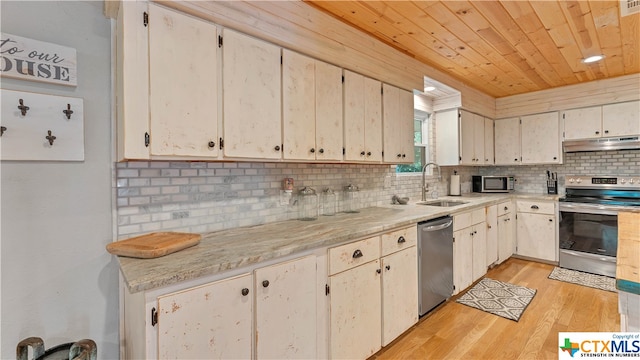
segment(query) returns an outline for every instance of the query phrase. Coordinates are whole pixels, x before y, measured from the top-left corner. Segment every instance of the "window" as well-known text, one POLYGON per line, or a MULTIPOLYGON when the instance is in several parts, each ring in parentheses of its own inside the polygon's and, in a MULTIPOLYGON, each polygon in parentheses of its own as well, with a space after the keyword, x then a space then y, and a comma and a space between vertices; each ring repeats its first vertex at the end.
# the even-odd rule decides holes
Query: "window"
POLYGON ((430 114, 420 110, 414 109, 414 145, 415 159, 413 164, 401 164, 396 166, 396 173, 403 173, 422 172, 422 166, 428 162, 429 156, 429 146, 428 142, 429 136, 429 132, 430 114))

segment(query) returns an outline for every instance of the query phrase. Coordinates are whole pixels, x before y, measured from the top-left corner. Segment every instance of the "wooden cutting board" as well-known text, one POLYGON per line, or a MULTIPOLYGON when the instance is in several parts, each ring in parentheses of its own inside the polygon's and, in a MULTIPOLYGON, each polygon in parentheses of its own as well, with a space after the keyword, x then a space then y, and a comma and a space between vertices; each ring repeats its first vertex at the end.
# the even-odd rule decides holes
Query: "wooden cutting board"
POLYGON ((138 258, 157 258, 195 245, 200 243, 201 235, 190 233, 168 232, 157 232, 111 243, 106 246, 108 252, 115 255, 138 258))

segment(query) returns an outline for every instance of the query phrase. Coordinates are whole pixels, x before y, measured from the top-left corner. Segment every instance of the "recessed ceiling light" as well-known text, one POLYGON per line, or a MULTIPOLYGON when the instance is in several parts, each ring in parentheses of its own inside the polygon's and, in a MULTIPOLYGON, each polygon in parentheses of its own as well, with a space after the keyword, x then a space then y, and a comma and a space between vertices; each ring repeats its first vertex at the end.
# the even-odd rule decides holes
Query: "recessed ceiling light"
POLYGON ((434 91, 436 88, 432 86, 429 86, 424 88, 424 92, 427 92, 434 91))
POLYGON ((599 61, 603 59, 604 59, 605 56, 603 55, 594 55, 596 56, 591 56, 583 59, 582 62, 585 63, 591 63, 599 61))

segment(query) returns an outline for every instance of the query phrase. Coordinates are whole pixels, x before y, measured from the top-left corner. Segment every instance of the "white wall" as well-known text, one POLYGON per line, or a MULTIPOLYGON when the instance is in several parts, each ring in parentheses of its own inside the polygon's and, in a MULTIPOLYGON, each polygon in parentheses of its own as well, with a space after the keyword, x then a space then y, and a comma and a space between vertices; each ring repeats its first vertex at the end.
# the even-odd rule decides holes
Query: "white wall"
POLYGON ((2 78, 1 88, 84 98, 85 162, 0 162, 1 178, 1 336, 0 359, 15 358, 15 346, 21 339, 31 336, 43 337, 46 347, 89 337, 97 342, 99 359, 118 358, 118 271, 116 260, 105 251, 105 247, 112 239, 111 190, 111 93, 110 72, 111 54, 110 21, 102 15, 103 1, 0 1, 2 32, 76 48, 78 65, 78 87, 70 87, 2 78))

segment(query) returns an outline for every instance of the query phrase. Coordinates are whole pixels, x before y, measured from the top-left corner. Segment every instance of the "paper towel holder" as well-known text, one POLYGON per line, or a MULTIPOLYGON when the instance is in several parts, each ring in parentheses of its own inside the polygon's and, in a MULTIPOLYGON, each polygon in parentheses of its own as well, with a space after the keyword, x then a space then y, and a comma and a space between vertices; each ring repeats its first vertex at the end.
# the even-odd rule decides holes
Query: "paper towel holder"
POLYGON ((458 175, 456 170, 454 170, 454 173, 450 176, 449 193, 452 196, 461 196, 461 192, 460 175, 458 175))

